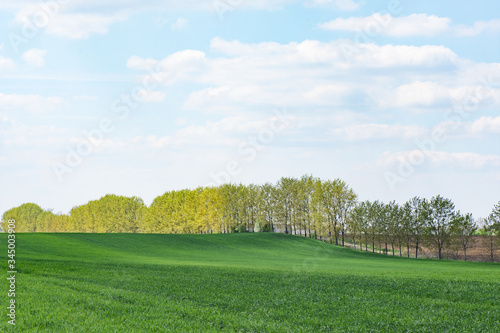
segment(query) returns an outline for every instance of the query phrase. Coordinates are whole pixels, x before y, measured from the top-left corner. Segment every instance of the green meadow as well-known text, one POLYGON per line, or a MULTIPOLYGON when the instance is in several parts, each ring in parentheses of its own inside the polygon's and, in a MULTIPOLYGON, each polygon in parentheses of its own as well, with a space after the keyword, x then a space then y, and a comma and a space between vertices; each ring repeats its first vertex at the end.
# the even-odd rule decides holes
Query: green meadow
MULTIPOLYGON (((500 332, 500 264, 410 259, 356 251, 297 236, 262 233, 187 235, 145 234, 16 234, 16 328, 7 323, 7 279, 3 279, 0 297, 3 312, 0 331, 35 332, 500 332)), ((7 234, 0 234, 2 253, 1 266, 7 277, 7 234)))

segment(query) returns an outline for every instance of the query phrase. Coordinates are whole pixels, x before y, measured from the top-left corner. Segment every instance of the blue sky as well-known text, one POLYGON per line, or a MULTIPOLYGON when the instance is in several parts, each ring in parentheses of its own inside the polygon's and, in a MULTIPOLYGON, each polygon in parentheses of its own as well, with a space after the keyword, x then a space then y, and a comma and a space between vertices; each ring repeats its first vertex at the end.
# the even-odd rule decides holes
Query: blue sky
POLYGON ((150 1, 145 4, 137 0, 55 0, 40 2, 5 0, 0 2, 0 136, 0 212, 28 201, 66 214, 72 207, 111 193, 142 197, 147 204, 164 191, 217 184, 223 181, 250 183, 274 182, 283 176, 299 177, 305 173, 326 179, 340 177, 349 183, 362 199, 404 202, 414 196, 430 197, 439 194, 449 197, 462 212, 472 212, 476 218, 487 216, 500 198, 500 16, 500 4, 496 1, 421 1, 283 0, 150 1))

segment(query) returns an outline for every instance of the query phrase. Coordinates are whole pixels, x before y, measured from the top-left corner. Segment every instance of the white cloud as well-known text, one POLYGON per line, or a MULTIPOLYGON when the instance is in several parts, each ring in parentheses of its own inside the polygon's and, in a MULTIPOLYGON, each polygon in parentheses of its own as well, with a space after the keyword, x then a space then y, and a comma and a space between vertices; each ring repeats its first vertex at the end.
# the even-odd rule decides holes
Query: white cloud
POLYGON ((238 41, 228 41, 215 37, 211 42, 211 50, 230 56, 252 57, 261 61, 266 57, 270 63, 283 66, 294 62, 300 64, 320 64, 324 63, 336 68, 349 69, 356 66, 378 68, 396 66, 437 66, 455 63, 458 57, 454 52, 444 46, 426 45, 421 46, 393 45, 360 44, 359 48, 347 62, 341 48, 346 41, 323 42, 311 40, 306 40, 300 43, 293 42, 286 44, 264 42, 256 44, 245 44, 238 41))
POLYGON ((492 118, 494 117, 482 117, 478 119, 471 123, 470 128, 470 132, 473 134, 500 134, 500 117, 492 118))
MULTIPOLYGON (((143 136, 138 136, 133 139, 130 144, 142 147, 153 149, 158 149, 170 146, 175 147, 192 148, 209 147, 213 148, 220 147, 231 147, 236 148, 250 136, 257 136, 261 130, 270 128, 271 120, 278 120, 277 126, 283 129, 282 126, 288 127, 288 125, 277 119, 275 115, 269 115, 262 117, 251 115, 226 116, 218 121, 208 121, 204 124, 187 126, 179 129, 170 135, 160 137, 155 135, 143 136)), ((181 126, 187 123, 186 119, 181 118, 176 120, 176 125, 181 126)), ((286 121, 290 123, 292 122, 291 116, 285 116, 286 121)))
POLYGON ((54 126, 47 126, 43 125, 39 126, 30 126, 20 125, 22 126, 11 127, 6 131, 0 132, 0 136, 2 137, 2 144, 8 147, 23 147, 28 148, 51 147, 56 147, 61 144, 62 138, 69 132, 65 129, 54 126))
POLYGON ((389 102, 399 107, 417 106, 418 107, 428 107, 437 105, 441 106, 450 104, 452 100, 449 89, 440 85, 436 82, 422 82, 418 81, 411 83, 402 85, 395 89, 394 93, 395 97, 394 101, 389 102))
POLYGON ((175 30, 182 30, 186 28, 188 23, 188 20, 184 18, 178 18, 175 23, 171 25, 171 28, 175 30))
POLYGON ((158 91, 154 91, 141 89, 139 92, 140 97, 143 98, 143 102, 147 103, 158 102, 163 102, 165 98, 165 93, 158 91))
POLYGON ((42 67, 45 63, 45 57, 47 53, 47 51, 46 50, 36 49, 31 49, 23 53, 22 57, 28 66, 33 67, 42 67))
POLYGON ((186 118, 177 118, 174 123, 176 124, 174 125, 181 127, 179 126, 184 126, 190 121, 186 118))
MULTIPOLYGON (((325 108, 334 113, 342 109, 363 108, 369 112, 391 108, 416 108, 427 113, 436 108, 447 111, 456 101, 461 102, 473 95, 478 86, 469 85, 477 82, 478 73, 495 73, 500 68, 488 66, 479 71, 470 69, 476 64, 469 61, 464 61, 446 47, 427 45, 422 46, 364 45, 360 53, 348 62, 339 54, 339 41, 327 43, 316 41, 283 44, 275 43, 246 44, 236 41, 227 41, 216 38, 211 43, 211 52, 207 54, 194 50, 179 51, 161 60, 133 57, 128 60, 128 66, 146 71, 157 66, 163 70, 162 74, 166 79, 164 84, 174 84, 181 81, 195 83, 197 88, 187 92, 183 107, 188 110, 197 110, 220 114, 258 112, 285 105, 312 110, 325 108), (433 77, 437 81, 424 81, 433 77)), ((343 138, 352 142, 365 135, 364 141, 370 137, 408 139, 416 137, 423 132, 417 127, 392 127, 390 117, 387 125, 377 127, 361 123, 347 124, 352 132, 348 134, 344 133, 343 138)), ((480 105, 490 105, 492 98, 488 98, 480 105)))
POLYGON ((451 19, 446 17, 439 17, 435 15, 421 14, 413 14, 403 17, 395 17, 389 14, 376 13, 367 17, 360 17, 338 18, 331 21, 319 24, 320 28, 333 31, 340 31, 363 32, 371 37, 378 34, 396 37, 417 36, 434 36, 448 33, 460 36, 474 36, 486 31, 495 33, 500 31, 500 20, 482 21, 475 22, 472 26, 460 25, 453 25, 451 19))
POLYGON ((366 124, 359 124, 351 125, 335 130, 336 135, 347 141, 367 141, 385 139, 393 139, 408 140, 415 139, 422 136, 423 134, 428 133, 426 129, 419 126, 413 125, 389 124, 378 124, 368 123, 366 124))
MULTIPOLYGON (((182 1, 174 0, 154 0, 146 2, 139 0, 128 0, 124 1, 116 0, 73 0, 71 1, 55 1, 61 4, 59 8, 63 11, 80 12, 102 12, 115 13, 125 9, 131 12, 154 11, 200 10, 215 11, 214 0, 186 0, 182 1)), ((233 1, 227 2, 221 1, 222 3, 232 7, 233 10, 249 8, 262 9, 277 9, 283 7, 284 5, 303 2, 300 0, 254 0, 256 1, 241 2, 233 1)), ((19 10, 33 5, 34 1, 1 0, 0 4, 0 8, 5 8, 11 10, 19 10)), ((36 5, 37 10, 42 7, 36 5)))
MULTIPOLYGON (((65 37, 72 39, 84 39, 88 38, 93 34, 106 34, 113 23, 128 19, 128 14, 122 10, 109 13, 107 14, 102 14, 98 11, 93 12, 88 6, 80 11, 71 11, 71 5, 59 5, 56 11, 52 11, 46 10, 43 6, 31 3, 24 6, 20 6, 19 10, 16 14, 14 21, 21 25, 36 26, 48 33, 58 36, 65 37), (35 16, 44 18, 40 23, 33 21, 35 16)), ((78 3, 72 3, 73 7, 78 3)))
POLYGON ((153 68, 158 62, 157 60, 150 58, 145 59, 135 56, 131 56, 127 61, 127 67, 130 68, 143 70, 147 70, 153 68))
POLYGON ((459 106, 472 100, 479 105, 488 105, 486 104, 500 105, 500 90, 486 87, 479 85, 474 86, 466 85, 456 85, 452 83, 443 83, 423 81, 415 81, 410 83, 404 84, 394 89, 390 99, 382 98, 379 101, 381 107, 406 107, 429 108, 450 108, 454 106, 459 106))
POLYGON ((77 100, 90 101, 96 101, 100 99, 96 96, 90 95, 79 95, 72 97, 77 100))
MULTIPOLYGON (((97 144, 95 141, 91 140, 90 141, 95 144, 92 147, 92 153, 99 154, 126 152, 128 148, 126 143, 119 140, 114 140, 105 138, 97 144)), ((68 141, 70 145, 74 147, 81 143, 88 142, 89 143, 89 139, 80 137, 70 137, 68 141)))
POLYGON ((175 53, 160 61, 149 58, 146 59, 135 56, 133 56, 127 60, 127 67, 142 70, 155 70, 154 75, 157 80, 159 80, 165 84, 173 84, 174 82, 187 80, 188 81, 192 80, 194 74, 203 70, 206 66, 207 62, 205 53, 197 50, 183 50, 175 53))
POLYGON ((374 44, 364 44, 358 54, 351 55, 350 62, 354 62, 363 67, 386 68, 401 66, 420 67, 426 68, 455 66, 459 57, 452 51, 444 46, 426 45, 421 46, 395 45, 390 44, 381 46, 374 44))
POLYGON ((468 170, 479 170, 500 167, 500 155, 483 155, 471 152, 455 153, 440 151, 423 152, 419 150, 411 150, 413 151, 391 152, 384 152, 379 158, 377 162, 380 166, 387 167, 393 167, 399 165, 403 161, 408 161, 417 160, 417 156, 426 156, 423 160, 428 166, 435 168, 445 167, 458 168, 468 170))
POLYGON ((64 104, 64 100, 59 97, 44 97, 37 95, 4 94, 0 92, 0 110, 4 110, 8 111, 15 110, 26 110, 32 112, 43 112, 54 109, 60 107, 64 104))
POLYGON ((363 31, 368 34, 376 34, 378 33, 386 35, 399 37, 404 36, 431 36, 443 33, 449 30, 451 21, 449 18, 441 18, 434 15, 420 14, 414 14, 404 17, 394 17, 389 14, 384 14, 376 13, 367 17, 361 17, 339 18, 319 25, 322 29, 337 31, 363 31))
POLYGON ((358 9, 360 6, 360 4, 352 0, 310 0, 305 3, 307 5, 305 6, 318 7, 333 7, 343 11, 352 11, 358 9))
POLYGON ((58 36, 67 37, 73 39, 84 39, 89 38, 91 34, 106 34, 109 30, 110 25, 116 22, 127 20, 128 15, 121 13, 112 15, 90 14, 61 14, 55 17, 47 27, 46 32, 58 36))
POLYGON ((479 21, 474 23, 473 26, 459 25, 455 28, 455 33, 460 36, 475 36, 481 33, 485 32, 496 33, 500 32, 500 19, 494 19, 496 20, 484 21, 479 21))
MULTIPOLYGON (((261 0, 236 2, 232 1, 226 2, 221 2, 210 0, 193 0, 177 1, 173 0, 163 1, 150 1, 146 3, 139 0, 129 0, 125 1, 111 0, 102 1, 92 0, 75 0, 67 2, 54 1, 44 5, 29 1, 21 1, 3 0, 0 4, 0 8, 16 11, 15 22, 22 25, 29 24, 33 25, 33 17, 48 18, 48 24, 44 20, 41 29, 45 28, 47 33, 74 39, 87 39, 93 34, 106 34, 112 24, 121 21, 127 20, 132 14, 147 11, 203 10, 213 12, 253 9, 262 10, 275 10, 280 9, 287 5, 299 3, 311 4, 311 0, 261 0)), ((352 0, 312 0, 312 3, 318 6, 334 6, 342 10, 355 10, 359 5, 352 0)), ((170 26, 174 29, 184 29, 188 20, 180 18, 170 26)), ((168 22, 161 18, 154 23, 159 26, 168 22)))
POLYGON ((352 0, 337 0, 333 3, 341 10, 348 11, 355 10, 359 8, 360 4, 352 0))
POLYGON ((171 85, 177 82, 189 82, 203 85, 190 93, 184 104, 184 108, 220 112, 241 109, 242 105, 259 107, 291 105, 297 106, 340 106, 363 102, 372 105, 370 99, 377 101, 383 94, 393 97, 395 88, 401 85, 400 79, 416 81, 430 76, 429 72, 438 77, 456 75, 453 69, 462 65, 456 54, 446 47, 429 45, 418 46, 365 44, 347 60, 341 50, 342 41, 323 42, 307 40, 300 43, 292 42, 287 44, 269 43, 246 44, 238 41, 228 41, 215 37, 211 42, 210 54, 195 50, 185 50, 174 53, 161 60, 133 56, 127 60, 127 67, 147 72, 153 69, 159 69, 164 84, 171 85))
POLYGON ((4 57, 0 55, 0 71, 7 71, 15 69, 16 65, 14 61, 12 59, 4 57))

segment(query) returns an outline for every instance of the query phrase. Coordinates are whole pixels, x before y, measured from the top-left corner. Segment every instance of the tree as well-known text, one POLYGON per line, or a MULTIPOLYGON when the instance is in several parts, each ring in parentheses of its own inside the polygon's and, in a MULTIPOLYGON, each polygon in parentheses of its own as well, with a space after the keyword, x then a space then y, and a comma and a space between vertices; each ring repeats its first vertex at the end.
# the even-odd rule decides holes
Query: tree
POLYGON ((413 233, 413 239, 415 246, 415 258, 418 258, 418 252, 420 245, 426 222, 430 217, 431 211, 430 203, 424 198, 414 197, 407 203, 409 204, 410 218, 409 225, 410 223, 410 229, 413 233))
POLYGON ((198 188, 196 192, 198 197, 193 200, 197 200, 195 216, 195 224, 201 233, 223 232, 223 210, 222 199, 219 188, 213 187, 208 187, 206 188, 198 188))
POLYGON ((432 198, 430 202, 431 213, 429 217, 426 221, 426 232, 429 239, 430 243, 436 247, 438 251, 438 259, 442 259, 442 251, 450 239, 451 233, 451 222, 454 217, 454 205, 451 200, 442 197, 438 195, 432 198))
POLYGON ((301 234, 304 230, 304 237, 309 233, 309 237, 311 237, 312 211, 312 195, 316 179, 309 175, 304 175, 297 183, 296 193, 297 197, 297 216, 300 225, 299 229, 301 234))
POLYGON ((241 190, 243 194, 243 207, 245 219, 245 229, 248 230, 252 229, 253 230, 255 223, 257 219, 258 213, 259 188, 255 184, 251 184, 246 186, 241 185, 241 190))
POLYGON ((370 241, 372 245, 372 252, 374 252, 375 242, 376 238, 378 234, 378 227, 377 223, 381 208, 382 204, 378 200, 374 202, 366 201, 361 204, 364 206, 366 220, 366 224, 365 235, 367 235, 367 239, 365 242, 366 245, 370 241))
MULTIPOLYGON (((401 255, 401 237, 400 233, 401 225, 403 218, 403 209, 393 201, 388 204, 387 209, 388 213, 387 214, 388 219, 387 221, 388 237, 391 244, 392 254, 394 257, 395 253, 395 245, 399 245, 400 257, 401 255)), ((386 253, 387 255, 387 248, 386 253)))
POLYGON ((317 183, 315 190, 317 193, 317 198, 320 202, 325 217, 328 230, 328 235, 331 244, 333 242, 333 238, 335 238, 335 244, 338 245, 339 238, 342 237, 342 246, 344 239, 346 219, 350 209, 354 206, 357 197, 353 190, 349 188, 347 184, 339 178, 332 181, 329 180, 317 183))
POLYGON ((324 236, 328 234, 328 227, 329 229, 328 220, 328 216, 323 208, 322 187, 322 182, 319 178, 314 184, 313 192, 311 197, 311 201, 310 203, 313 222, 313 226, 315 237, 321 240, 324 236))
POLYGON ((39 215, 43 213, 43 209, 39 206, 33 203, 26 203, 11 209, 7 211, 3 214, 2 219, 4 222, 13 219, 16 221, 16 232, 37 232, 37 219, 39 215))
POLYGON ((499 230, 496 226, 494 221, 488 217, 484 222, 482 230, 481 230, 483 235, 482 242, 483 240, 483 245, 487 248, 489 257, 491 262, 494 262, 495 254, 498 249, 499 245, 499 230))
POLYGON ((500 200, 494 207, 491 213, 488 218, 490 221, 490 222, 496 230, 500 230, 500 200))
MULTIPOLYGON (((372 208, 371 214, 372 218, 372 233, 374 234, 374 238, 376 238, 378 242, 379 252, 382 253, 382 241, 387 238, 386 211, 386 205, 378 200, 373 203, 372 208)), ((387 245, 386 248, 387 251, 387 245)))
POLYGON ((353 190, 342 180, 338 180, 337 200, 337 205, 336 209, 341 226, 341 230, 342 244, 340 245, 344 246, 345 237, 346 221, 349 214, 352 209, 356 204, 357 196, 353 190))
POLYGON ((402 210, 402 218, 400 226, 400 240, 406 245, 407 251, 407 256, 409 259, 410 253, 410 249, 413 238, 414 232, 415 234, 412 212, 412 207, 409 201, 403 205, 402 210))
POLYGON ((478 228, 476 223, 473 218, 471 214, 461 215, 459 211, 455 216, 452 221, 452 233, 456 240, 461 246, 463 250, 464 254, 464 261, 467 261, 467 250, 470 246, 473 241, 472 237, 478 228))
POLYGON ((488 252, 491 262, 494 262, 495 253, 500 245, 500 201, 494 207, 490 215, 485 219, 483 229, 482 227, 483 237, 483 242, 484 246, 488 249, 488 252))
POLYGON ((258 204, 259 218, 261 225, 262 231, 268 230, 274 233, 275 229, 275 224, 277 207, 277 199, 276 190, 271 183, 267 183, 259 187, 258 200, 258 204))
POLYGON ((55 217, 55 216, 52 212, 47 210, 48 211, 44 211, 37 216, 37 222, 36 220, 37 227, 37 231, 40 232, 51 232, 53 228, 53 224, 55 217))
POLYGON ((349 224, 348 223, 350 233, 352 236, 354 245, 354 249, 356 249, 356 239, 359 238, 360 249, 362 252, 362 242, 361 238, 363 233, 366 228, 365 224, 366 222, 366 218, 365 214, 366 212, 363 203, 355 206, 350 213, 348 218, 349 224))
POLYGON ((101 233, 118 232, 134 233, 140 230, 148 230, 143 220, 143 214, 146 207, 141 198, 135 197, 127 197, 109 194, 97 200, 90 201, 86 204, 74 207, 70 210, 70 222, 66 231, 81 232, 97 232, 101 233))
POLYGON ((293 192, 296 181, 295 179, 286 177, 282 177, 278 182, 276 186, 276 196, 278 205, 277 210, 278 221, 284 229, 285 234, 292 233, 292 229, 294 208, 293 192))

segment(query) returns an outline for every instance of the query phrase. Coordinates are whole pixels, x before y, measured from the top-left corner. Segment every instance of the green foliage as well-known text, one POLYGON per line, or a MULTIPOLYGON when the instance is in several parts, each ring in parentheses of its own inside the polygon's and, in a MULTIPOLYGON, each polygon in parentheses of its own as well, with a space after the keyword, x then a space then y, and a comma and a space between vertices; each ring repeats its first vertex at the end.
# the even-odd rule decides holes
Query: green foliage
POLYGON ((272 232, 272 229, 270 224, 265 222, 257 222, 255 232, 272 232), (257 230, 257 225, 258 227, 259 230, 257 230))
MULTIPOLYGON (((496 332, 500 326, 500 268, 499 264, 408 259, 349 250, 302 237, 278 234, 157 235, 135 234, 43 234, 18 234, 17 244, 21 250, 18 255, 19 265, 17 280, 17 331, 22 332, 411 332, 496 332)), ((7 293, 0 293, 0 304, 7 304, 7 293)), ((4 319, 0 324, 0 331, 10 331, 4 319)), ((7 258, 1 258, 2 269, 6 270, 7 258)), ((2 279, 2 289, 7 291, 7 279, 2 279)), ((0 242, 5 243, 6 234, 0 236, 0 242)))
POLYGON ((452 236, 455 240, 455 244, 459 245, 463 248, 464 256, 464 261, 468 260, 467 259, 467 249, 474 240, 473 236, 478 229, 478 227, 471 214, 462 215, 459 211, 454 217, 451 223, 451 230, 452 236))
POLYGON ((78 232, 97 232, 101 233, 114 232, 122 232, 135 233, 142 227, 143 213, 146 207, 142 199, 135 197, 127 197, 115 195, 107 195, 97 200, 91 201, 84 205, 75 207, 70 211, 71 221, 71 231, 78 232))
POLYGON ((494 232, 498 235, 500 235, 500 200, 494 207, 491 213, 488 218, 489 222, 490 225, 491 223, 491 228, 493 232, 494 232))
POLYGON ((245 225, 241 224, 243 225, 232 226, 231 232, 232 231, 234 233, 243 233, 247 232, 246 227, 245 229, 245 225))
POLYGON ((33 203, 25 203, 18 207, 10 209, 3 214, 2 219, 4 222, 13 219, 16 221, 16 232, 37 232, 37 219, 39 215, 43 213, 43 209, 39 206, 33 203))
POLYGON ((442 250, 450 239, 451 235, 451 222, 454 217, 454 205, 451 200, 442 197, 438 195, 438 196, 432 198, 430 202, 430 213, 425 225, 426 231, 430 243, 436 247, 438 251, 438 258, 442 259, 442 250))
MULTIPOLYGON (((324 240, 334 244, 344 246, 346 237, 356 245, 361 242, 366 250, 383 249, 386 254, 402 254, 406 247, 406 255, 417 257, 423 244, 434 249, 439 259, 443 257, 443 250, 463 251, 465 260, 467 248, 472 242, 470 235, 478 232, 458 223, 460 218, 451 201, 438 195, 430 199, 415 197, 402 205, 393 202, 370 201, 358 202, 356 193, 342 179, 324 180, 305 174, 302 178, 283 177, 274 184, 268 183, 261 185, 225 184, 214 187, 203 187, 166 192, 155 199, 148 208, 140 198, 109 195, 73 208, 68 215, 56 215, 30 203, 12 209, 4 213, 3 219, 16 218, 18 231, 31 232, 145 233, 202 234, 210 233, 279 232, 324 240)), ((488 253, 495 253, 500 235, 500 201, 488 218, 488 228, 480 230, 482 234, 495 236, 488 246, 495 248, 488 253)), ((475 223, 470 215, 469 227, 475 223)))
POLYGON ((499 205, 496 205, 493 210, 492 214, 488 218, 484 220, 484 224, 481 232, 487 237, 483 237, 483 245, 487 248, 489 257, 492 262, 495 260, 495 255, 497 251, 500 246, 500 227, 496 218, 496 214, 495 214, 499 207, 499 205))

